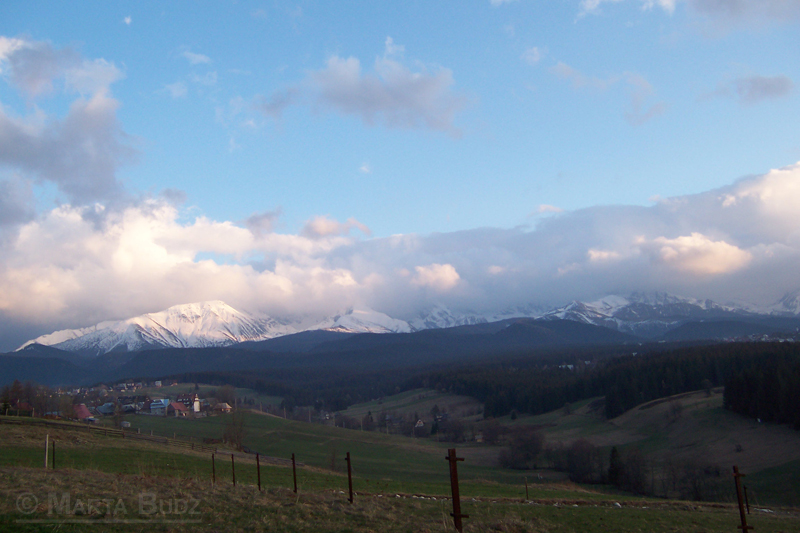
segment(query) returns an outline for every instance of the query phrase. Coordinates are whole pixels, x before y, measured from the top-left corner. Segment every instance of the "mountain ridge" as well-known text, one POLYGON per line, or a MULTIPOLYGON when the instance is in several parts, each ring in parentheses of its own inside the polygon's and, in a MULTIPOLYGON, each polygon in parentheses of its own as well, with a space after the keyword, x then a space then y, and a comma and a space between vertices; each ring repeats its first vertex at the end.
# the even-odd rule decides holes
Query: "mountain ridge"
MULTIPOLYGON (((403 333, 489 324, 515 318, 524 318, 542 321, 565 320, 598 326, 645 339, 656 339, 688 323, 700 321, 725 321, 734 323, 763 322, 772 318, 783 319, 782 328, 794 327, 794 319, 800 318, 800 290, 787 294, 772 306, 757 311, 752 306, 728 304, 724 305, 708 300, 700 300, 658 292, 649 293, 635 292, 627 296, 611 295, 591 302, 573 301, 563 306, 547 310, 531 304, 510 309, 497 314, 455 313, 442 304, 418 312, 409 322, 366 307, 351 308, 313 323, 309 326, 290 320, 250 314, 236 309, 219 300, 177 305, 162 311, 118 321, 105 321, 89 327, 58 331, 35 338, 23 344, 17 351, 22 351, 36 345, 48 346, 67 352, 93 357, 114 352, 129 352, 165 348, 190 348, 221 347, 244 343, 252 344, 307 331, 325 331, 345 334, 384 333, 403 333)), ((736 331, 729 327, 696 329, 709 332, 736 331)), ((742 332, 755 330, 742 327, 742 332)))

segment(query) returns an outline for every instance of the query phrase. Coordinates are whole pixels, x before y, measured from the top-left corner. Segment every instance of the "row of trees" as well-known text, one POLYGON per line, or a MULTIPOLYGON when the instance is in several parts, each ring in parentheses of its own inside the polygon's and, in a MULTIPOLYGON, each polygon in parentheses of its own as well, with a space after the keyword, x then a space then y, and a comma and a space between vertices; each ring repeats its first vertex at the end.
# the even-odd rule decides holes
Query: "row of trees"
POLYGON ((698 500, 716 500, 726 497, 730 487, 725 485, 719 466, 696 459, 677 459, 669 457, 660 461, 649 460, 638 447, 631 447, 621 450, 615 446, 609 450, 598 447, 584 439, 579 439, 567 446, 561 443, 547 444, 544 435, 536 428, 528 426, 506 431, 504 438, 508 445, 499 454, 500 465, 505 468, 518 469, 534 469, 544 467, 567 473, 572 482, 588 484, 607 484, 636 494, 698 500))
POLYGON ((68 418, 73 417, 73 397, 68 395, 60 395, 55 391, 46 386, 37 384, 31 381, 23 383, 16 379, 11 385, 4 386, 0 392, 0 405, 1 413, 13 412, 19 414, 43 416, 47 413, 58 413, 68 418))

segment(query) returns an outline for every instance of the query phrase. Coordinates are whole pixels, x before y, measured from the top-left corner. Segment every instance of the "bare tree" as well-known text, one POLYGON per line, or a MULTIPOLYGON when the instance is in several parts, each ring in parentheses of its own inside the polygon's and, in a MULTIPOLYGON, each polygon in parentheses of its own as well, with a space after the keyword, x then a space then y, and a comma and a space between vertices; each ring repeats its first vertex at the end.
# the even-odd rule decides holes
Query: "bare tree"
POLYGON ((244 421, 244 417, 241 411, 235 410, 230 414, 223 433, 223 440, 237 449, 242 449, 245 436, 244 421))

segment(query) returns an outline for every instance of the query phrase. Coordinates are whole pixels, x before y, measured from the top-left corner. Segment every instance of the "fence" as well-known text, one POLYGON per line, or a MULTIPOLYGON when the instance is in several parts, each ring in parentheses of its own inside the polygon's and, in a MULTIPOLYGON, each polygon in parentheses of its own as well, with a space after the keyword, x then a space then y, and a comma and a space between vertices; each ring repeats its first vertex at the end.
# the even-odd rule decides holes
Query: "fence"
MULTIPOLYGON (((106 428, 92 425, 44 419, 26 418, 12 418, 0 416, 0 425, 17 425, 40 426, 50 428, 92 432, 106 436, 145 441, 194 450, 200 452, 211 452, 212 484, 216 484, 216 463, 215 458, 219 448, 184 440, 159 436, 142 434, 122 429, 106 428)), ((465 459, 456 456, 456 449, 448 449, 448 454, 445 458, 449 464, 451 491, 453 525, 459 533, 463 531, 462 518, 469 518, 469 515, 461 513, 461 507, 457 463, 465 459)), ((255 452, 258 490, 261 491, 261 462, 292 467, 294 493, 298 492, 296 467, 304 464, 297 461, 293 452, 290 459, 266 456, 255 452)), ((747 487, 742 488, 740 480, 744 476, 734 465, 733 472, 741 524, 738 528, 746 532, 754 527, 747 524, 746 515, 750 515, 750 507, 747 497, 747 487)), ((45 469, 52 463, 52 469, 56 469, 55 440, 50 441, 48 433, 45 443, 45 469)), ((346 454, 349 502, 354 503, 351 454, 348 450, 346 454)), ((236 487, 236 476, 235 457, 252 458, 252 453, 233 453, 226 451, 225 456, 230 455, 231 464, 232 484, 236 487)), ((528 489, 528 481, 525 477, 525 502, 529 502, 528 489)))
POLYGON ((83 430, 110 437, 139 440, 163 444, 167 446, 171 446, 205 452, 217 452, 217 447, 206 445, 189 440, 152 435, 143 434, 133 431, 127 431, 123 429, 107 428, 90 424, 81 424, 54 420, 31 418, 20 418, 0 417, 0 424, 25 425, 42 426, 50 428, 58 428, 72 430, 83 430))

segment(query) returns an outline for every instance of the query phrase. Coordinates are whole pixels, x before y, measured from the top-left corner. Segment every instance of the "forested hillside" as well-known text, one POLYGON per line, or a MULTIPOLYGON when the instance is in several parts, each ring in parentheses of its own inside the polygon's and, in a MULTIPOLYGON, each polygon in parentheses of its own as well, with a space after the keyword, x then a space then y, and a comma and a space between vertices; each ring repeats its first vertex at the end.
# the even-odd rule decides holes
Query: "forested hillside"
POLYGON ((606 396, 605 415, 611 419, 640 403, 684 392, 731 384, 731 390, 726 396, 726 406, 738 412, 780 422, 796 422, 800 403, 800 347, 792 343, 732 343, 684 348, 664 353, 624 356, 596 361, 577 361, 569 364, 524 366, 517 364, 476 365, 452 371, 439 371, 425 377, 431 385, 459 394, 472 396, 484 402, 486 416, 502 416, 514 410, 532 414, 540 414, 572 402, 596 396, 606 396))

